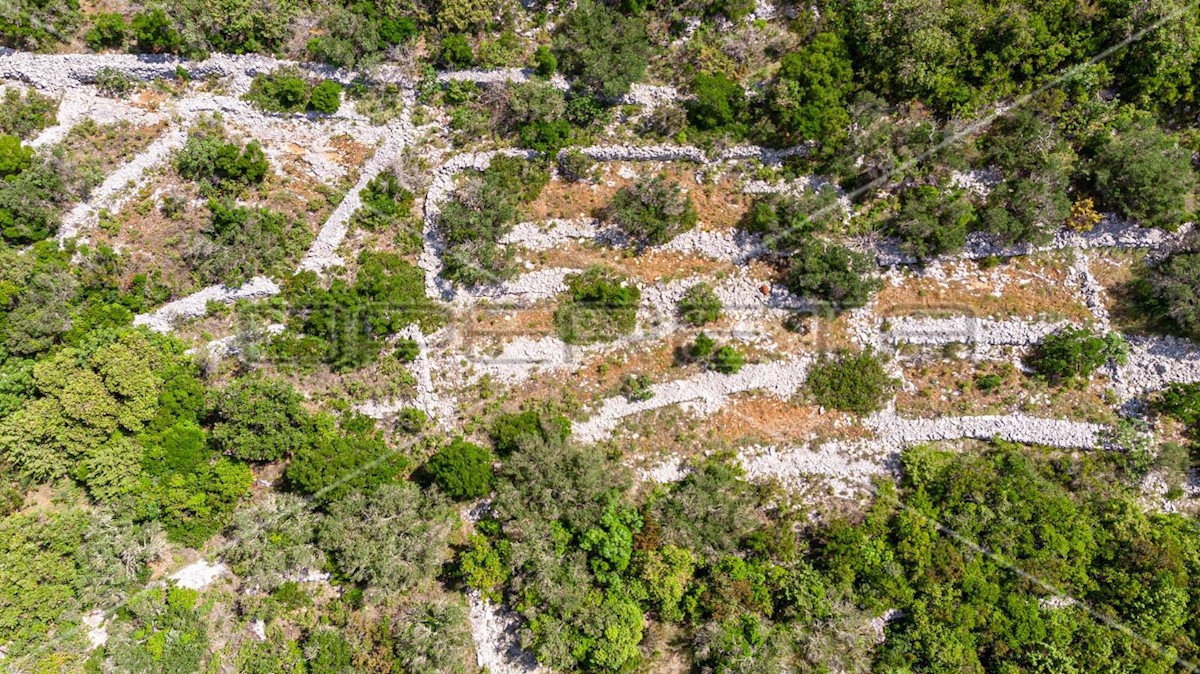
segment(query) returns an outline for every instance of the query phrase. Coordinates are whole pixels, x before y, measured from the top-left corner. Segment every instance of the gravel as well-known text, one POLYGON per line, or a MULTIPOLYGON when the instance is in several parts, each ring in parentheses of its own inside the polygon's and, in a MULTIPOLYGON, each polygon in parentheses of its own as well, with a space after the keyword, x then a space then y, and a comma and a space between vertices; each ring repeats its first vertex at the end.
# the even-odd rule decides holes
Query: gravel
POLYGON ((492 674, 528 674, 541 673, 548 674, 549 670, 540 666, 533 655, 520 648, 519 637, 520 617, 510 610, 481 597, 477 590, 467 590, 469 611, 468 618, 475 643, 477 663, 480 668, 492 674))
POLYGON ((889 318, 890 328, 884 335, 886 340, 893 345, 903 343, 927 346, 937 346, 954 343, 971 344, 982 346, 1010 345, 1017 346, 1031 346, 1037 344, 1047 335, 1069 324, 1065 322, 1046 323, 1017 320, 1000 321, 962 316, 949 318, 920 318, 906 317, 889 318))
POLYGON ((943 417, 932 419, 904 418, 891 413, 881 413, 867 419, 866 423, 875 429, 881 442, 898 449, 923 442, 966 439, 988 440, 998 438, 1011 442, 1043 445, 1061 448, 1099 448, 1104 446, 1103 436, 1108 427, 1093 423, 1034 417, 1022 414, 983 416, 943 417))

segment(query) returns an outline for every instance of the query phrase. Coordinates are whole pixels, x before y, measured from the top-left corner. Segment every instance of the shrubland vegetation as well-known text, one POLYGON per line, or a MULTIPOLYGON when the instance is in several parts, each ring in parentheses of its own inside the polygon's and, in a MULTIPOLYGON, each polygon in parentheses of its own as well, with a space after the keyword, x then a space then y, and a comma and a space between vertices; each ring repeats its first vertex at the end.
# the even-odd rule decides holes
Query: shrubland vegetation
POLYGON ((573 274, 566 279, 567 289, 566 296, 554 313, 554 325, 560 337, 568 344, 586 344, 598 342, 610 342, 633 331, 641 293, 638 287, 616 273, 604 267, 594 266, 578 274, 573 274))
POLYGON ((603 218, 615 224, 640 247, 659 245, 666 243, 681 233, 694 227, 697 220, 696 208, 690 197, 677 186, 668 182, 662 175, 649 178, 643 178, 618 191, 611 202, 603 211, 603 218))

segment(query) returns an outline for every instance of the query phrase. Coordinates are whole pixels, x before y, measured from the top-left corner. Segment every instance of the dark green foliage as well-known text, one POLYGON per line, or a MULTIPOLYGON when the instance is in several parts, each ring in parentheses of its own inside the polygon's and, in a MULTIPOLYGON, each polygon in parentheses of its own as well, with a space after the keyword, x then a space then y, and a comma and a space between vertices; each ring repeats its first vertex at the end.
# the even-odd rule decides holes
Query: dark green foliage
POLYGON ((19 138, 9 135, 0 135, 0 180, 20 173, 29 168, 32 162, 33 149, 23 146, 19 138))
POLYGON ((617 225, 641 247, 665 244, 679 234, 696 226, 697 215, 694 203, 676 184, 668 182, 662 175, 640 179, 618 191, 603 212, 603 218, 617 225))
POLYGON ((251 141, 242 147, 236 143, 224 141, 219 132, 209 129, 203 129, 190 135, 176 161, 176 166, 181 176, 198 182, 203 193, 210 196, 223 195, 235 195, 246 187, 263 181, 269 167, 265 154, 257 141, 251 141))
POLYGON ((706 359, 711 356, 716 348, 716 343, 710 336, 703 332, 700 332, 689 347, 689 352, 690 357, 697 360, 706 359))
POLYGON ((162 9, 154 9, 136 14, 131 21, 131 26, 138 50, 144 53, 175 53, 182 45, 182 38, 175 28, 172 22, 162 9))
POLYGON ((768 95, 767 104, 774 130, 769 139, 781 144, 794 144, 804 140, 817 140, 828 150, 840 138, 844 136, 850 120, 846 109, 845 100, 851 89, 853 81, 853 70, 845 45, 837 35, 832 33, 819 33, 800 51, 782 57, 779 74, 768 95))
POLYGON ((1000 375, 993 373, 989 373, 975 377, 974 384, 977 389, 984 392, 989 392, 998 388, 1002 385, 1004 380, 1000 375))
POLYGON ((336 81, 325 79, 312 88, 308 105, 310 109, 323 114, 334 114, 340 108, 342 87, 336 81))
POLYGON ((735 374, 740 371, 745 362, 745 356, 740 351, 733 347, 728 345, 723 345, 713 352, 711 360, 711 366, 713 370, 722 374, 735 374))
POLYGON ((535 51, 532 58, 532 66, 537 75, 548 78, 554 74, 558 68, 558 63, 557 59, 549 47, 545 45, 540 45, 535 51))
POLYGON ((520 146, 526 148, 534 150, 550 157, 556 156, 559 150, 566 146, 571 132, 569 124, 564 118, 552 121, 536 121, 522 126, 519 132, 520 146))
POLYGON ((631 402, 639 402, 648 400, 654 397, 654 392, 652 386, 652 382, 647 376, 635 374, 629 374, 622 383, 621 390, 621 395, 631 402))
POLYGON ((612 99, 622 96, 628 91, 631 84, 640 80, 647 66, 651 50, 643 20, 638 17, 624 16, 606 5, 588 0, 578 3, 566 19, 554 40, 554 47, 560 70, 587 91, 612 99))
POLYGON ((181 673, 198 671, 207 654, 209 646, 208 626, 202 607, 198 607, 198 594, 196 590, 176 587, 158 587, 144 590, 130 597, 120 611, 120 622, 109 629, 110 637, 106 650, 110 664, 115 671, 140 672, 164 672, 181 673))
POLYGON ((902 249, 923 261, 947 253, 958 251, 965 245, 967 233, 975 221, 974 209, 960 190, 945 194, 937 186, 923 185, 907 189, 901 195, 901 207, 888 225, 890 233, 901 238, 902 249))
POLYGON ((309 672, 327 672, 331 674, 352 674, 355 670, 353 666, 353 651, 341 632, 336 629, 328 627, 318 627, 309 634, 304 643, 303 651, 308 664, 309 672))
POLYGON ((352 492, 370 493, 382 484, 393 484, 402 481, 407 472, 408 463, 405 457, 392 451, 378 434, 368 431, 341 432, 331 429, 323 429, 307 444, 298 449, 292 457, 285 472, 288 487, 296 491, 314 496, 317 502, 324 505, 343 499, 352 492))
POLYGON ((129 28, 124 16, 115 12, 101 12, 94 15, 92 27, 85 33, 85 41, 91 49, 98 51, 104 49, 118 49, 124 45, 129 28))
POLYGON ((450 201, 443 205, 438 221, 447 245, 443 255, 445 277, 468 286, 497 282, 512 276, 515 272, 512 265, 513 250, 499 245, 498 241, 511 230, 518 218, 517 205, 535 199, 550 177, 546 165, 509 157, 494 157, 489 167, 481 177, 469 180, 450 201))
POLYGON ((433 481, 448 496, 457 500, 471 500, 485 495, 491 490, 492 474, 492 457, 489 451, 458 437, 431 457, 425 467, 433 481))
POLYGON ((1167 259, 1150 269, 1146 279, 1147 309, 1151 313, 1167 317, 1188 334, 1192 336, 1200 335, 1200 253, 1186 250, 1170 255, 1167 259))
POLYGON ((188 256, 197 275, 205 284, 220 283, 237 285, 261 274, 281 274, 307 248, 308 236, 285 215, 268 209, 235 206, 229 201, 210 200, 208 205, 211 217, 203 233, 210 246, 196 246, 188 256))
POLYGON ((715 74, 698 74, 693 81, 692 90, 695 98, 686 104, 689 121, 700 130, 725 129, 739 121, 745 112, 745 94, 740 84, 728 78, 722 73, 715 74))
POLYGON ((881 284, 879 280, 868 275, 874 270, 873 261, 865 254, 850 250, 837 244, 807 238, 791 255, 785 278, 785 284, 792 293, 828 306, 837 311, 856 308, 864 305, 881 284))
POLYGON ((277 461, 312 446, 312 418, 301 406, 302 398, 285 382, 254 376, 239 379, 217 395, 213 407, 212 441, 222 452, 247 461, 277 461))
POLYGON ((1200 384, 1194 383, 1185 384, 1177 383, 1172 383, 1166 390, 1159 394, 1157 398, 1153 401, 1154 409, 1160 413, 1174 417, 1182 423, 1190 427, 1200 426, 1200 384))
POLYGON ((721 317, 722 307, 721 301, 708 283, 700 282, 688 288, 678 302, 677 309, 682 320, 693 326, 701 326, 716 321, 721 317))
POLYGON ((427 495, 410 482, 383 485, 370 494, 355 492, 328 507, 329 515, 318 528, 318 542, 328 552, 339 570, 346 578, 367 588, 386 592, 406 590, 434 576, 448 556, 446 541, 454 514, 437 495, 427 495))
POLYGON ((64 178, 69 169, 57 157, 49 158, 38 153, 31 157, 29 166, 16 175, 0 181, 0 234, 6 242, 15 245, 25 245, 44 239, 57 231, 60 220, 59 210, 76 197, 64 178))
POLYGON ((1114 332, 1099 336, 1084 328, 1066 328, 1045 337, 1032 354, 1031 361, 1039 373, 1056 383, 1088 376, 1111 359, 1120 364, 1127 358, 1128 347, 1119 333, 1114 332))
POLYGON ((397 359, 403 362, 410 363, 416 360, 420 353, 420 346, 414 339, 402 338, 395 342, 394 347, 394 354, 397 359))
POLYGON ((419 433, 425 428, 428 422, 428 417, 425 412, 415 408, 406 408, 399 411, 396 416, 395 427, 398 432, 411 435, 419 433))
POLYGON ((299 72, 291 70, 279 70, 271 73, 261 73, 256 75, 245 98, 263 110, 284 113, 301 112, 308 107, 313 88, 310 82, 301 76, 299 72))
MULTIPOLYGON (((284 335, 272 345, 278 356, 286 356, 294 348, 303 346, 304 351, 315 352, 316 360, 338 371, 354 370, 373 362, 383 347, 385 338, 412 324, 417 324, 422 330, 431 331, 444 322, 444 312, 424 294, 424 272, 394 253, 374 253, 365 250, 359 257, 359 268, 354 286, 336 278, 327 289, 320 286, 316 274, 304 273, 294 276, 285 289, 292 315, 291 324, 294 331, 305 336, 300 338, 284 335)), ((310 367, 313 363, 300 362, 301 367, 310 367)))
POLYGON ((69 42, 81 19, 80 5, 76 0, 13 0, 0 7, 0 46, 21 50, 38 51, 47 51, 58 43, 69 42))
POLYGON ((445 67, 456 68, 468 68, 474 63, 474 54, 470 43, 466 36, 459 34, 449 34, 444 37, 441 42, 439 56, 440 63, 445 67))
POLYGON ((13 135, 23 140, 30 140, 37 132, 55 124, 59 104, 56 99, 39 93, 31 88, 23 93, 17 88, 9 86, 4 92, 3 101, 0 105, 0 134, 13 135))
POLYGON ((1195 177, 1192 170, 1191 153, 1179 146, 1175 138, 1157 126, 1152 120, 1144 118, 1120 125, 1103 141, 1090 164, 1091 180, 1103 204, 1146 226, 1174 229, 1189 216, 1187 206, 1195 188, 1195 177))
POLYGON ((503 415, 496 420, 490 433, 490 438, 497 454, 504 458, 517 451, 545 443, 562 443, 570 433, 571 424, 569 419, 560 415, 553 415, 537 410, 527 410, 523 412, 503 415))
MULTIPOLYGON (((410 215, 414 197, 410 191, 400 186, 393 172, 384 172, 372 179, 361 193, 362 206, 353 216, 352 223, 356 226, 372 231, 381 231, 395 226, 410 215)), ((412 241, 413 247, 419 247, 418 241, 412 241)))
POLYGON ((881 409, 891 394, 895 383, 884 370, 882 361, 870 349, 857 353, 843 352, 833 357, 823 356, 810 368, 807 378, 807 386, 817 404, 826 407, 865 416, 881 409))
POLYGON ((607 268, 594 266, 579 274, 572 275, 567 278, 568 294, 554 314, 554 323, 559 336, 569 344, 585 344, 611 341, 631 332, 635 328, 637 308, 641 295, 637 287, 607 268))

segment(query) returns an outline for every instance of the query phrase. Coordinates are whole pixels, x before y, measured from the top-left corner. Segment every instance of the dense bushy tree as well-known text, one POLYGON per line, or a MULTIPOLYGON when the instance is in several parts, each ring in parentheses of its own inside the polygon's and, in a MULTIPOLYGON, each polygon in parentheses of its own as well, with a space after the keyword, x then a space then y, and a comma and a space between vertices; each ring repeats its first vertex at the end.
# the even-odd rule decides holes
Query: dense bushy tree
POLYGON ((176 160, 176 166, 181 176, 200 182, 202 193, 213 196, 224 194, 235 195, 249 185, 260 183, 264 180, 268 169, 268 164, 265 154, 257 141, 251 141, 243 147, 236 143, 226 142, 221 131, 212 127, 200 127, 193 132, 176 160))
POLYGON ((845 107, 845 100, 852 86, 853 72, 847 51, 840 38, 834 33, 818 33, 810 43, 797 52, 784 55, 778 76, 768 95, 767 104, 776 133, 768 140, 781 144, 792 144, 807 140, 819 141, 827 149, 845 134, 850 120, 845 107))
POLYGON ((740 84, 720 73, 714 74, 702 74, 697 74, 692 83, 692 90, 695 98, 686 104, 689 121, 696 127, 702 130, 722 129, 729 127, 740 120, 746 110, 745 94, 740 84))
POLYGON ((454 499, 467 500, 484 496, 490 491, 492 479, 492 456, 488 450, 458 437, 428 459, 425 469, 443 493, 454 499))
POLYGON ((690 197, 675 184, 667 181, 662 175, 649 178, 642 178, 618 191, 603 212, 604 219, 615 224, 641 247, 664 244, 683 232, 695 226, 697 219, 695 206, 690 197))
POLYGON ((1188 204, 1195 187, 1190 153, 1179 146, 1175 139, 1149 119, 1139 119, 1118 126, 1101 144, 1089 166, 1093 185, 1104 204, 1145 225, 1173 229, 1188 216, 1188 204))
POLYGON ((288 488, 314 496, 317 503, 326 504, 343 499, 353 491, 368 493, 383 484, 393 484, 402 481, 407 472, 408 462, 404 456, 391 450, 380 436, 370 431, 322 429, 309 443, 294 454, 285 472, 288 488))
POLYGON ((560 70, 583 88, 608 98, 618 98, 628 91, 631 84, 640 80, 647 66, 651 50, 643 20, 634 16, 625 16, 604 4, 590 0, 582 0, 567 16, 554 40, 554 46, 560 70))
POLYGON ((312 419, 302 406, 302 398, 287 383, 258 376, 248 376, 236 381, 216 396, 213 407, 212 440, 221 451, 241 459, 251 461, 277 461, 311 446, 312 419))
POLYGON ((822 303, 838 311, 863 306, 880 286, 880 281, 870 276, 874 269, 873 261, 866 255, 832 243, 808 239, 790 255, 785 281, 789 290, 799 296, 822 303))
POLYGON ((489 435, 496 453, 502 457, 506 457, 516 451, 547 443, 561 443, 570 433, 570 420, 563 416, 550 414, 536 409, 531 409, 518 413, 504 414, 496 420, 489 435))
POLYGON ((92 19, 92 25, 85 34, 85 40, 90 48, 95 50, 119 48, 123 46, 126 39, 129 27, 123 15, 115 12, 101 12, 94 15, 92 19))
POLYGON ((943 254, 959 250, 965 245, 967 232, 975 220, 975 211, 960 190, 945 194, 935 186, 923 185, 907 189, 901 195, 900 209, 888 224, 889 231, 900 238, 903 249, 922 261, 943 254))
POLYGON ((162 9, 156 8, 151 10, 140 12, 133 17, 130 24, 139 51, 146 53, 172 53, 178 50, 182 44, 182 39, 171 20, 162 9))
POLYGON ((857 353, 842 353, 832 357, 824 356, 810 368, 807 378, 807 386, 815 401, 823 406, 865 416, 881 409, 890 396, 895 383, 887 374, 879 357, 869 350, 857 353))
POLYGON ((322 548, 328 552, 343 576, 372 590, 392 591, 405 590, 433 577, 447 557, 446 541, 451 527, 452 513, 438 497, 425 495, 412 483, 385 484, 370 494, 354 492, 341 501, 331 504, 328 516, 319 528, 318 539, 322 548))
POLYGON ((1084 328, 1066 328, 1045 337, 1032 354, 1032 362, 1038 372, 1055 382, 1087 376, 1111 359, 1120 364, 1124 362, 1129 349, 1120 334, 1115 332, 1099 336, 1084 328))
POLYGON ((9 135, 0 135, 0 179, 16 175, 30 167, 33 153, 32 148, 23 146, 19 138, 9 135))

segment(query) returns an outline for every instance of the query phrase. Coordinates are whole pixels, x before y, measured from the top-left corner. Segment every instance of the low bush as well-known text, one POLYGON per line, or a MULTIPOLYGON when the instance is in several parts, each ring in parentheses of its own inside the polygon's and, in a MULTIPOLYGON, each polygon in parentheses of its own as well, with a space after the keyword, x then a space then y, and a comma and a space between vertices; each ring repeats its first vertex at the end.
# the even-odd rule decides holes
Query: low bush
POLYGON ((1172 383, 1167 389, 1162 392, 1152 401, 1155 411, 1171 416, 1189 427, 1195 427, 1200 426, 1200 383, 1172 383))
POLYGON ((211 128, 201 128, 194 131, 176 158, 176 167, 182 177, 197 181, 203 194, 207 196, 235 195, 248 186, 260 183, 265 179, 269 165, 265 154, 257 141, 251 141, 243 147, 236 143, 227 141, 219 131, 211 128))
POLYGON ((91 49, 98 51, 104 49, 118 49, 124 45, 129 28, 124 16, 115 12, 99 12, 94 17, 92 26, 85 34, 85 41, 91 49))
POLYGON ((517 451, 536 445, 547 443, 561 443, 570 433, 570 420, 563 416, 551 414, 537 410, 527 410, 523 412, 503 415, 497 419, 490 433, 490 438, 497 454, 502 457, 506 457, 517 451))
POLYGON ((785 283, 789 291, 806 299, 820 302, 834 311, 839 311, 857 308, 866 304, 872 294, 881 287, 881 281, 869 275, 875 270, 874 261, 867 255, 836 244, 808 238, 790 256, 785 278, 785 283))
POLYGON ((719 347, 712 355, 711 360, 711 365, 712 369, 722 374, 735 374, 739 372, 745 363, 745 357, 743 353, 734 347, 727 345, 719 347))
POLYGON ((1037 371, 1052 382, 1058 383, 1088 376, 1111 359, 1120 364, 1124 364, 1128 354, 1128 347, 1122 336, 1116 332, 1098 335, 1085 328, 1066 328, 1045 337, 1031 355, 1031 361, 1037 371))
POLYGON ((467 500, 481 497, 490 491, 493 477, 492 468, 492 456, 486 449, 466 441, 459 437, 431 457, 425 467, 431 478, 445 494, 456 500, 467 500))
POLYGON ((137 44, 138 50, 144 53, 175 53, 182 45, 182 38, 165 12, 161 9, 154 9, 136 14, 131 21, 132 32, 137 44))
POLYGON ((535 51, 532 58, 531 66, 538 76, 549 78, 557 71, 558 66, 558 62, 550 48, 545 45, 540 45, 535 51))
POLYGON ((618 191, 602 214, 604 219, 615 224, 641 246, 661 245, 695 226, 697 219, 696 209, 691 199, 676 184, 669 183, 662 175, 647 179, 642 178, 618 191))
POLYGON ((634 330, 640 290, 624 278, 604 267, 594 266, 579 274, 570 275, 566 280, 568 288, 567 296, 554 314, 554 322, 559 335, 567 344, 584 344, 612 341, 634 330))
POLYGON ((31 88, 22 93, 17 87, 9 86, 3 93, 3 100, 0 104, 0 134, 9 134, 27 141, 40 131, 55 124, 59 104, 56 99, 39 93, 31 88))
POLYGON ((709 284, 702 282, 689 287, 679 301, 677 307, 680 317, 687 323, 693 326, 701 326, 716 321, 721 317, 722 307, 721 301, 709 284))
POLYGON ((960 250, 966 244, 966 236, 976 218, 974 209, 960 190, 945 194, 937 186, 923 185, 906 189, 901 195, 901 207, 888 224, 888 232, 900 238, 902 249, 921 260, 960 250))
POLYGON ((414 435, 419 433, 424 430, 428 423, 428 416, 422 411, 412 407, 402 409, 397 413, 395 423, 395 429, 399 432, 410 435, 414 435))
POLYGON ((309 103, 312 89, 312 85, 296 71, 282 69, 271 73, 261 73, 255 76, 245 99, 266 111, 287 113, 304 111, 309 103))
POLYGON ((884 370, 882 361, 870 349, 856 353, 843 352, 833 357, 823 356, 810 368, 807 378, 807 386, 817 404, 826 407, 865 416, 881 409, 890 396, 895 384, 884 370))
POLYGON ((342 88, 340 84, 332 80, 326 79, 313 87, 308 105, 313 110, 327 115, 336 113, 340 107, 342 88))
POLYGON ((420 346, 415 340, 407 338, 403 338, 396 341, 394 345, 394 353, 397 359, 403 362, 408 363, 415 361, 420 354, 420 346))
POLYGON ((20 139, 11 135, 0 135, 0 179, 19 174, 30 167, 33 154, 32 148, 23 146, 20 139))
POLYGON ((741 120, 746 110, 745 95, 741 85, 722 74, 702 74, 695 76, 692 85, 694 98, 686 104, 688 118, 692 125, 701 130, 728 129, 741 120))
POLYGON ((629 402, 637 402, 649 400, 654 396, 654 392, 652 388, 652 383, 647 376, 635 374, 629 374, 622 383, 621 393, 629 402))
POLYGON ((474 63, 474 54, 470 43, 466 36, 458 34, 451 34, 444 37, 440 45, 439 56, 439 61, 443 67, 454 68, 468 68, 474 63))
POLYGON ((389 171, 382 173, 369 181, 364 190, 360 193, 362 206, 352 217, 352 225, 371 231, 380 231, 393 227, 410 215, 414 197, 412 193, 400 185, 394 173, 389 171))

